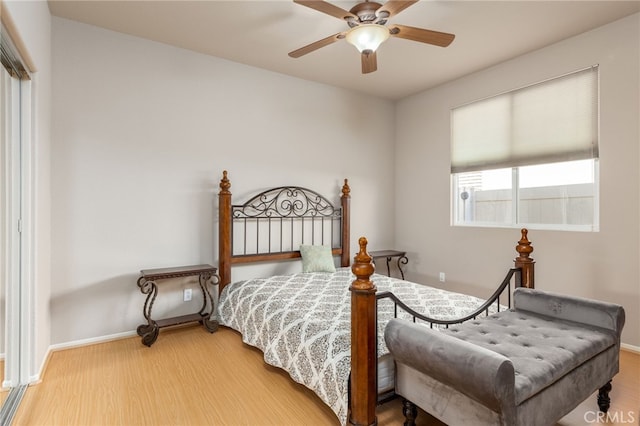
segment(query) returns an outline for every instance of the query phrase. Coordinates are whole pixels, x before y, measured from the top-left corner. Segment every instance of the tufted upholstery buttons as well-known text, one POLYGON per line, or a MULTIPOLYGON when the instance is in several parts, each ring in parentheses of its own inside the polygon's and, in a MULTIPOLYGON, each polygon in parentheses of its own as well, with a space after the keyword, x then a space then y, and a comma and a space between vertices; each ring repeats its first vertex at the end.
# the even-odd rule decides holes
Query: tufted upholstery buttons
POLYGON ((553 320, 537 315, 529 315, 525 312, 509 310, 494 315, 458 325, 455 329, 442 330, 459 338, 497 352, 510 359, 516 371, 515 383, 516 399, 519 403, 550 385, 576 367, 616 343, 615 335, 597 327, 590 329, 588 333, 583 332, 585 325, 559 320, 553 320))

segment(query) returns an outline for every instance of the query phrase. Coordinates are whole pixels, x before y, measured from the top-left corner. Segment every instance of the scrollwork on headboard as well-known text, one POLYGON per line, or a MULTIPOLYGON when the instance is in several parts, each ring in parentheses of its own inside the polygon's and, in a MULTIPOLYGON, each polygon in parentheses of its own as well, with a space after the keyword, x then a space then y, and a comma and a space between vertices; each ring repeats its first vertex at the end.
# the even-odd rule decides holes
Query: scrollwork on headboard
POLYGON ((336 207, 328 200, 316 192, 302 187, 287 186, 269 189, 255 196, 244 204, 232 206, 232 253, 233 257, 290 253, 294 257, 298 257, 299 246, 303 244, 328 245, 332 248, 341 248, 341 225, 342 211, 340 207, 336 207))
POLYGON ((330 217, 339 218, 341 213, 340 208, 336 209, 328 200, 316 192, 302 187, 296 187, 289 186, 270 189, 257 195, 246 203, 242 205, 237 205, 233 206, 233 215, 234 219, 246 218, 293 218, 316 217, 330 217))

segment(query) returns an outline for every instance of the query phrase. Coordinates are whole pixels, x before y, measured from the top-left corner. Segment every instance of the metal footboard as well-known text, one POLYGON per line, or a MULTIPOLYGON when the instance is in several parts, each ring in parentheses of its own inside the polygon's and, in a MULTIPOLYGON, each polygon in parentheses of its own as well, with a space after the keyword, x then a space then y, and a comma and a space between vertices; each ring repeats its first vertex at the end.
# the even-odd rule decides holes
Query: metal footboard
POLYGON ((394 294, 388 291, 381 292, 376 294, 377 300, 388 298, 392 300, 394 304, 394 318, 398 318, 398 307, 408 314, 413 318, 413 322, 420 320, 429 324, 432 329, 435 323, 448 329, 449 325, 458 324, 482 315, 488 316, 490 307, 496 303, 496 311, 500 312, 501 306, 507 306, 507 308, 511 308, 512 281, 515 275, 515 282, 514 287, 521 287, 521 269, 517 268, 511 268, 500 285, 490 297, 481 305, 471 313, 461 318, 446 320, 428 317, 414 310, 407 305, 394 294), (507 305, 501 305, 502 297, 506 290, 507 305))

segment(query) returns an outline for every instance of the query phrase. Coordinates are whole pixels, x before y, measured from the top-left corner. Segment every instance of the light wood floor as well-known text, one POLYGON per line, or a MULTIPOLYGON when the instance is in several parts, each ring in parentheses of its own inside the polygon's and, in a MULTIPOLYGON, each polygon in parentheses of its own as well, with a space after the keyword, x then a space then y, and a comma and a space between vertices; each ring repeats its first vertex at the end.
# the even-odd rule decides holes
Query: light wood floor
MULTIPOLYGON (((212 335, 195 325, 173 329, 163 329, 156 343, 150 348, 143 346, 138 337, 60 351, 52 353, 42 382, 28 389, 13 421, 14 425, 240 425, 338 425, 337 417, 312 392, 292 381, 286 373, 265 364, 260 351, 243 344, 238 333, 223 327, 212 335)), ((611 412, 631 412, 637 426, 640 404, 640 355, 623 351, 621 371, 613 381, 611 412)), ((379 407, 377 415, 380 426, 402 425, 403 421, 399 399, 379 407)), ((597 409, 595 395, 562 420, 559 425, 585 425, 585 413, 597 409)), ((438 421, 420 411, 417 425, 441 425, 438 421)), ((628 425, 631 419, 627 416, 618 423, 628 425)))

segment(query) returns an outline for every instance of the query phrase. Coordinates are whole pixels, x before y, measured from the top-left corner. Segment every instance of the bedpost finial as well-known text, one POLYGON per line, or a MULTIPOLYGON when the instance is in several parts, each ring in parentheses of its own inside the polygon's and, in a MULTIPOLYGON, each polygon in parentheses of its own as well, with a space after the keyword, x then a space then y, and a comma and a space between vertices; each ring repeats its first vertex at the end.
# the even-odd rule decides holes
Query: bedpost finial
POLYGON ((370 276, 375 272, 375 267, 372 261, 372 257, 367 252, 367 239, 364 237, 360 237, 359 242, 360 250, 354 258, 354 263, 351 268, 353 273, 357 278, 351 286, 355 289, 375 289, 374 285, 370 280, 370 276))
POLYGON ((520 254, 516 260, 521 261, 530 261, 530 255, 533 251, 533 247, 531 246, 531 242, 529 241, 527 235, 529 231, 525 228, 521 228, 521 238, 518 243, 516 247, 516 251, 520 254))
POLYGON ((345 177, 344 182, 344 184, 342 188, 342 197, 348 198, 350 195, 350 188, 348 184, 348 181, 345 177))
POLYGON ((221 191, 220 192, 224 194, 230 194, 229 190, 231 185, 227 176, 227 172, 225 169, 223 172, 223 176, 220 182, 220 187, 221 191))
POLYGON ((366 238, 364 237, 360 237, 358 241, 360 249, 358 255, 364 254, 364 255, 368 256, 367 250, 366 252, 368 242, 366 238))
POLYGON ((533 248, 527 236, 528 231, 525 227, 521 231, 521 238, 516 247, 516 251, 520 254, 514 260, 514 266, 522 271, 519 286, 527 288, 534 288, 534 266, 535 262, 533 258, 530 257, 531 252, 533 252, 533 248))

